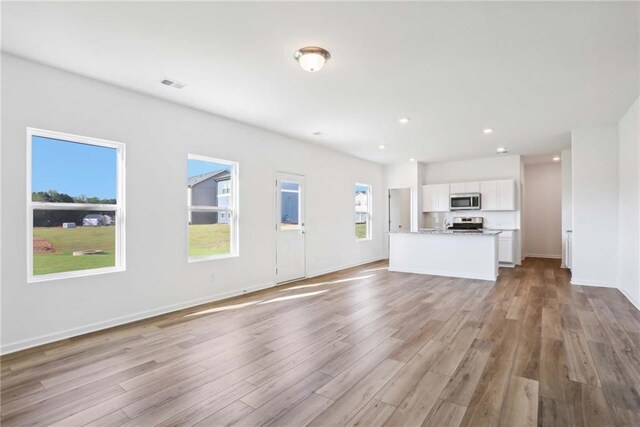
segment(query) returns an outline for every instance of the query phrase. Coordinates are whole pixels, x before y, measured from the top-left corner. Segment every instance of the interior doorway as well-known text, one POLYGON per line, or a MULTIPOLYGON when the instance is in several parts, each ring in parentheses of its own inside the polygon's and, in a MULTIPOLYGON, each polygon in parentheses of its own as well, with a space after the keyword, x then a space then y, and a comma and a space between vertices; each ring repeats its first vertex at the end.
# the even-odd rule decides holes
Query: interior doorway
POLYGON ((389 232, 410 231, 411 203, 411 189, 408 188, 389 189, 389 232))

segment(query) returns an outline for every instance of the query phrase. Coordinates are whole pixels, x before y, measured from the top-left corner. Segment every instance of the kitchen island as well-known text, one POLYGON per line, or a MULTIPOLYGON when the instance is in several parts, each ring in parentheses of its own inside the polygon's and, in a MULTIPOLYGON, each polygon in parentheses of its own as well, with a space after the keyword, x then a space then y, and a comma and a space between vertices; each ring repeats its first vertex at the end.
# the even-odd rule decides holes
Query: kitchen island
POLYGON ((427 231, 389 233, 389 271, 405 272, 464 278, 468 278, 495 281, 498 275, 498 237, 501 231, 497 230, 469 231, 435 230, 427 231))

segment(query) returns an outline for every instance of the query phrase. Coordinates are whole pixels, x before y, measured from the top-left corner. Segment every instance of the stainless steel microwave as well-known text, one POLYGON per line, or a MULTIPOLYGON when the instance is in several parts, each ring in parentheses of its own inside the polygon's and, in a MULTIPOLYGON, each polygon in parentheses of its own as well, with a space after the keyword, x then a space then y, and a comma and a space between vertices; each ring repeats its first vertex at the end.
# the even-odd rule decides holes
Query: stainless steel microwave
POLYGON ((480 193, 469 193, 465 194, 454 194, 450 195, 450 211, 459 210, 477 210, 481 209, 481 197, 480 193))

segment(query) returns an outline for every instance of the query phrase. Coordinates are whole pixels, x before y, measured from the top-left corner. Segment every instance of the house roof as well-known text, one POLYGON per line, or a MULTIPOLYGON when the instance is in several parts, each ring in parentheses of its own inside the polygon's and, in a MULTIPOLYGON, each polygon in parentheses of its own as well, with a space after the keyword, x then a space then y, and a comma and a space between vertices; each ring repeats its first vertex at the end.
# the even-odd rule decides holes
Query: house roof
POLYGON ((199 175, 188 178, 188 187, 192 187, 210 178, 214 178, 217 181, 230 178, 230 172, 226 170, 220 170, 199 175))

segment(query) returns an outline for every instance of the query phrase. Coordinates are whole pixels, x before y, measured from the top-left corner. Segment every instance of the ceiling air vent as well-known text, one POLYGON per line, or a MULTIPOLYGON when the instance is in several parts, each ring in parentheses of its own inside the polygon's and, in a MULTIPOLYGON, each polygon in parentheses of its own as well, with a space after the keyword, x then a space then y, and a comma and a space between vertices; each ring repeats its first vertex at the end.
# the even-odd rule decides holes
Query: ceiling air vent
POLYGON ((167 78, 163 78, 161 81, 162 84, 175 88, 180 89, 184 88, 186 86, 185 84, 178 81, 167 78))

